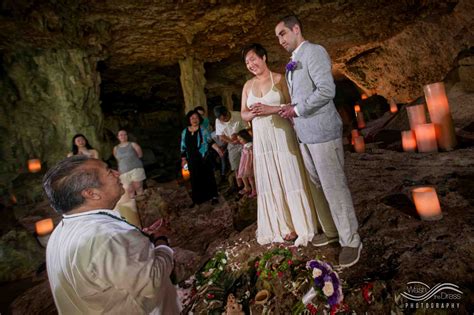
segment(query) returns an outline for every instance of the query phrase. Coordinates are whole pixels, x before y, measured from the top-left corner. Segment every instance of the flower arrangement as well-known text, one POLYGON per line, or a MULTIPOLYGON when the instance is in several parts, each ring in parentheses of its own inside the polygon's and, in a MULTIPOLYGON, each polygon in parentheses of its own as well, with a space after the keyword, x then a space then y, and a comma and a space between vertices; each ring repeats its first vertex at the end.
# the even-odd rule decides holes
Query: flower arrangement
POLYGON ((201 286, 205 284, 211 285, 218 280, 225 269, 227 262, 227 255, 223 252, 217 252, 214 257, 207 262, 202 271, 197 274, 196 278, 198 286, 201 286))
POLYGON ((313 287, 303 296, 302 301, 305 306, 310 312, 312 314, 317 314, 318 310, 317 305, 312 303, 313 299, 318 296, 324 298, 326 305, 318 308, 321 309, 324 307, 329 307, 332 315, 341 309, 345 309, 345 307, 340 307, 343 300, 343 296, 341 284, 339 277, 330 264, 319 260, 311 260, 306 263, 306 268, 311 272, 311 276, 313 280, 313 287))
POLYGON ((295 61, 290 60, 290 61, 286 66, 286 70, 289 72, 296 70, 297 66, 297 62, 295 61))
POLYGON ((283 277, 285 271, 287 271, 293 263, 291 251, 285 248, 278 248, 263 254, 262 258, 261 258, 255 262, 255 267, 257 271, 257 275, 260 279, 265 280, 269 280, 273 278, 279 278, 283 277))

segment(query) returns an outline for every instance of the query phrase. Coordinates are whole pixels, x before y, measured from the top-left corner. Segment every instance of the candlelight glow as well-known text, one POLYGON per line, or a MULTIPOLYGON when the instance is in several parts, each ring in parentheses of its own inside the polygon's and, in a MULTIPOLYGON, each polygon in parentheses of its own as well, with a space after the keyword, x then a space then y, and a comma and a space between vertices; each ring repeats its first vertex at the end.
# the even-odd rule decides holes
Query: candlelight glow
POLYGON ((390 101, 390 111, 391 113, 395 113, 399 110, 398 109, 397 105, 393 98, 390 101))
POLYGON ((424 86, 424 91, 431 122, 435 124, 437 141, 440 148, 446 150, 453 150, 457 143, 454 127, 445 90, 444 82, 438 82, 424 86))
POLYGON ((358 129, 354 129, 352 130, 351 131, 351 144, 354 145, 354 139, 360 135, 358 129))
POLYGON ((367 94, 363 93, 361 96, 361 99, 364 100, 368 98, 367 94))
POLYGON ((407 152, 415 152, 417 147, 415 132, 411 130, 407 130, 409 131, 401 131, 402 141, 402 146, 404 151, 407 152))
POLYGON ((182 168, 182 176, 185 181, 189 180, 190 178, 190 171, 188 169, 182 168))
POLYGON ((358 112, 356 116, 357 120, 357 125, 359 129, 362 129, 366 127, 366 126, 363 113, 362 112, 358 112))
POLYGON ((418 104, 420 105, 409 106, 407 107, 407 111, 410 127, 411 130, 415 130, 415 126, 421 124, 426 124, 426 121, 425 108, 424 104, 418 104))
POLYGON ((356 104, 354 107, 354 108, 356 115, 361 111, 360 106, 361 105, 356 104))
POLYGON ((53 231, 54 227, 54 224, 52 219, 50 218, 42 220, 36 222, 35 225, 36 234, 39 236, 43 236, 49 234, 53 231))
POLYGON ((364 138, 363 136, 359 136, 354 139, 354 146, 355 152, 360 153, 364 153, 365 151, 365 143, 364 138))
POLYGON ((420 152, 434 152, 438 151, 435 128, 434 124, 431 123, 427 124, 422 124, 415 126, 415 134, 418 150, 420 152))
POLYGON ((440 205, 436 191, 433 187, 420 187, 412 189, 412 194, 416 209, 421 218, 424 220, 432 221, 433 220, 438 220, 442 218, 442 214, 440 205))
POLYGON ((41 171, 41 161, 38 159, 32 159, 28 160, 28 168, 29 172, 34 173, 41 171))

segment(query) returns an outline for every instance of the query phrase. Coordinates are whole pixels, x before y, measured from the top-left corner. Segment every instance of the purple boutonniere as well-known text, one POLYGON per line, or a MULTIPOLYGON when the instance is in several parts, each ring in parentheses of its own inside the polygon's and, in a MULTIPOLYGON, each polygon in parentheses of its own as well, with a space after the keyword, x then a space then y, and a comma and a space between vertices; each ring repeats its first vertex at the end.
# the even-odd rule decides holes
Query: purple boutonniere
POLYGON ((286 66, 286 70, 290 72, 295 70, 297 67, 297 62, 295 61, 290 61, 286 66))

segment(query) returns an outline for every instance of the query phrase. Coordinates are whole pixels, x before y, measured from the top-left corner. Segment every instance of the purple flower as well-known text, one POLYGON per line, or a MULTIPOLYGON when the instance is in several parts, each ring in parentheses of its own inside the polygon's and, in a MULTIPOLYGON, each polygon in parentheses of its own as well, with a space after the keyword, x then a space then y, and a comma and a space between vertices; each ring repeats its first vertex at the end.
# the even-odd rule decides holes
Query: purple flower
POLYGON ((286 70, 290 72, 295 70, 297 67, 297 62, 295 61, 290 61, 286 66, 286 70))

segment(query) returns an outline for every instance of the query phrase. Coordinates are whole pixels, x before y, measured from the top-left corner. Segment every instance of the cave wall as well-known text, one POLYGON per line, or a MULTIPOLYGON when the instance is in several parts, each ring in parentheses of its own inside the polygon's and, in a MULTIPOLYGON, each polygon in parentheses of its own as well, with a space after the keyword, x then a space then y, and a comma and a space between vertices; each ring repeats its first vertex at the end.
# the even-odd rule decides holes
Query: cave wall
POLYGON ((474 45, 474 23, 472 17, 474 13, 474 6, 472 1, 460 1, 451 14, 443 16, 434 16, 430 19, 417 21, 389 39, 380 42, 376 41, 368 44, 351 48, 344 58, 340 58, 334 67, 351 80, 369 95, 378 94, 388 99, 394 97, 400 102, 408 102, 423 95, 423 85, 436 82, 442 81, 450 71, 458 66, 458 57, 474 45))
POLYGON ((64 158, 71 149, 71 140, 74 134, 83 133, 92 145, 102 153, 106 149, 102 143, 103 116, 100 108, 99 95, 100 76, 96 69, 96 61, 81 50, 70 49, 66 50, 52 50, 38 50, 18 51, 2 56, 0 84, 0 122, 1 128, 0 143, 2 155, 0 159, 0 173, 4 176, 2 183, 7 183, 14 179, 18 174, 26 172, 26 161, 32 157, 40 158, 42 162, 49 166, 64 158))

